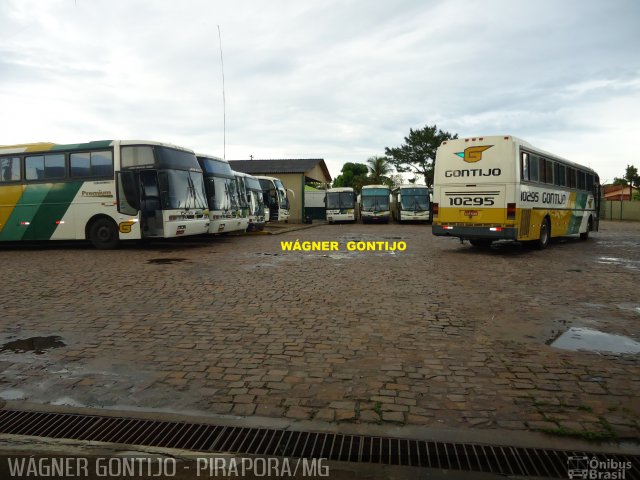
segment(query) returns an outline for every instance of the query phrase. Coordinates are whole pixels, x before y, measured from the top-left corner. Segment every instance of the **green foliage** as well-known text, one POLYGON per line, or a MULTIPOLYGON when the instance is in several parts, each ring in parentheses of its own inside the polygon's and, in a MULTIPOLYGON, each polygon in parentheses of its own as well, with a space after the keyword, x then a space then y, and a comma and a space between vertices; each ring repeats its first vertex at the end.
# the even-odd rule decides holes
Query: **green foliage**
POLYGON ((342 166, 341 174, 334 179, 333 186, 334 188, 339 187, 349 187, 354 188, 358 193, 362 187, 366 182, 368 171, 367 164, 347 162, 342 166))
MULTIPOLYGON (((636 188, 640 187, 640 176, 636 167, 631 165, 627 165, 624 176, 620 178, 616 177, 613 181, 613 185, 627 186, 631 186, 636 188)), ((640 194, 638 191, 634 191, 631 200, 640 200, 640 194)))
POLYGON ((423 128, 415 130, 410 128, 409 135, 404 138, 404 144, 399 147, 393 148, 385 147, 385 153, 389 161, 399 173, 408 172, 424 176, 425 182, 427 186, 432 186, 433 182, 433 173, 436 151, 442 142, 446 140, 459 138, 457 134, 452 134, 438 129, 436 125, 430 126, 428 125, 423 128))
POLYGON ((627 165, 624 178, 627 182, 633 186, 637 186, 636 187, 640 186, 640 177, 638 174, 638 170, 635 166, 629 165, 627 165))
POLYGON ((386 157, 374 156, 367 159, 369 176, 368 176, 367 180, 369 184, 388 184, 392 181, 389 176, 392 170, 386 157))

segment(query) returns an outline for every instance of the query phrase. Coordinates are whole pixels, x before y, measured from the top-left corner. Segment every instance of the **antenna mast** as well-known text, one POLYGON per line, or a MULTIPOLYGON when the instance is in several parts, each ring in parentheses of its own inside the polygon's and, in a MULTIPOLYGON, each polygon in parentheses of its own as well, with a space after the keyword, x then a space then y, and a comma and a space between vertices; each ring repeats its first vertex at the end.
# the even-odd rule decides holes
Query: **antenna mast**
POLYGON ((223 109, 223 157, 226 161, 226 105, 225 90, 224 67, 223 56, 221 40, 220 26, 217 24, 218 31, 220 52, 221 62, 222 84, 223 109))

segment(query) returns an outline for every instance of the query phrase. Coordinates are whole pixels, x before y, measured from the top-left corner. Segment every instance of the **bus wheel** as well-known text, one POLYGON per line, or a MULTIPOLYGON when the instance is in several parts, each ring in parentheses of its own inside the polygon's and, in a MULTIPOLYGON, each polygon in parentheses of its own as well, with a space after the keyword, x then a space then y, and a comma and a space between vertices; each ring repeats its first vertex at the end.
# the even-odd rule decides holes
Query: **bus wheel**
POLYGON ((548 246, 550 239, 550 224, 549 220, 546 216, 542 222, 540 228, 540 234, 539 238, 536 243, 536 247, 541 250, 546 248, 548 246))
POLYGON ((113 249, 117 247, 119 243, 119 235, 117 226, 113 220, 105 218, 100 218, 93 222, 89 230, 89 238, 95 248, 103 250, 113 249))
POLYGON ((491 240, 475 239, 468 240, 472 246, 480 248, 488 248, 491 246, 492 242, 491 240))
POLYGON ((580 233, 580 240, 584 241, 588 240, 590 231, 593 229, 592 217, 590 216, 589 218, 586 232, 582 233, 580 233))

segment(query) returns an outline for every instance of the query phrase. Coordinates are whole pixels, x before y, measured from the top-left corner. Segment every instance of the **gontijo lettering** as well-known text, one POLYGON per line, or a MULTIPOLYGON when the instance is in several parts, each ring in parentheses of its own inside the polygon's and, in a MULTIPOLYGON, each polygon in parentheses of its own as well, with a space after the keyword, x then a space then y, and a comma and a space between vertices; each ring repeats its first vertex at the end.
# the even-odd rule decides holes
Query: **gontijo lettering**
MULTIPOLYGON (((345 246, 347 251, 405 251, 407 247, 406 242, 402 241, 395 241, 391 242, 387 241, 348 241, 345 246)), ((280 241, 282 251, 340 251, 340 246, 338 241, 300 241, 296 239, 295 241, 280 241)))

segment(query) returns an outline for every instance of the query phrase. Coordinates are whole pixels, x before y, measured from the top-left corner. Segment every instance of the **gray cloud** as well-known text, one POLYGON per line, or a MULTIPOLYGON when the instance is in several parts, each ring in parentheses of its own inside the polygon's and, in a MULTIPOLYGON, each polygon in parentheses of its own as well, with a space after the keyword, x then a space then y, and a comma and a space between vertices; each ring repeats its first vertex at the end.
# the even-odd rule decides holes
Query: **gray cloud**
POLYGON ((217 24, 222 28, 227 104, 227 158, 324 156, 335 176, 344 161, 361 161, 384 152, 384 146, 399 146, 410 129, 432 124, 464 136, 510 133, 568 158, 589 163, 606 179, 621 175, 627 163, 634 161, 630 132, 638 132, 637 110, 640 106, 640 60, 638 56, 640 4, 632 0, 611 2, 589 1, 426 1, 373 2, 360 0, 312 2, 239 0, 232 1, 91 0, 8 0, 0 4, 0 99, 4 111, 1 144, 51 139, 68 143, 97 138, 150 138, 181 144, 198 150, 222 155, 222 89, 217 24))

